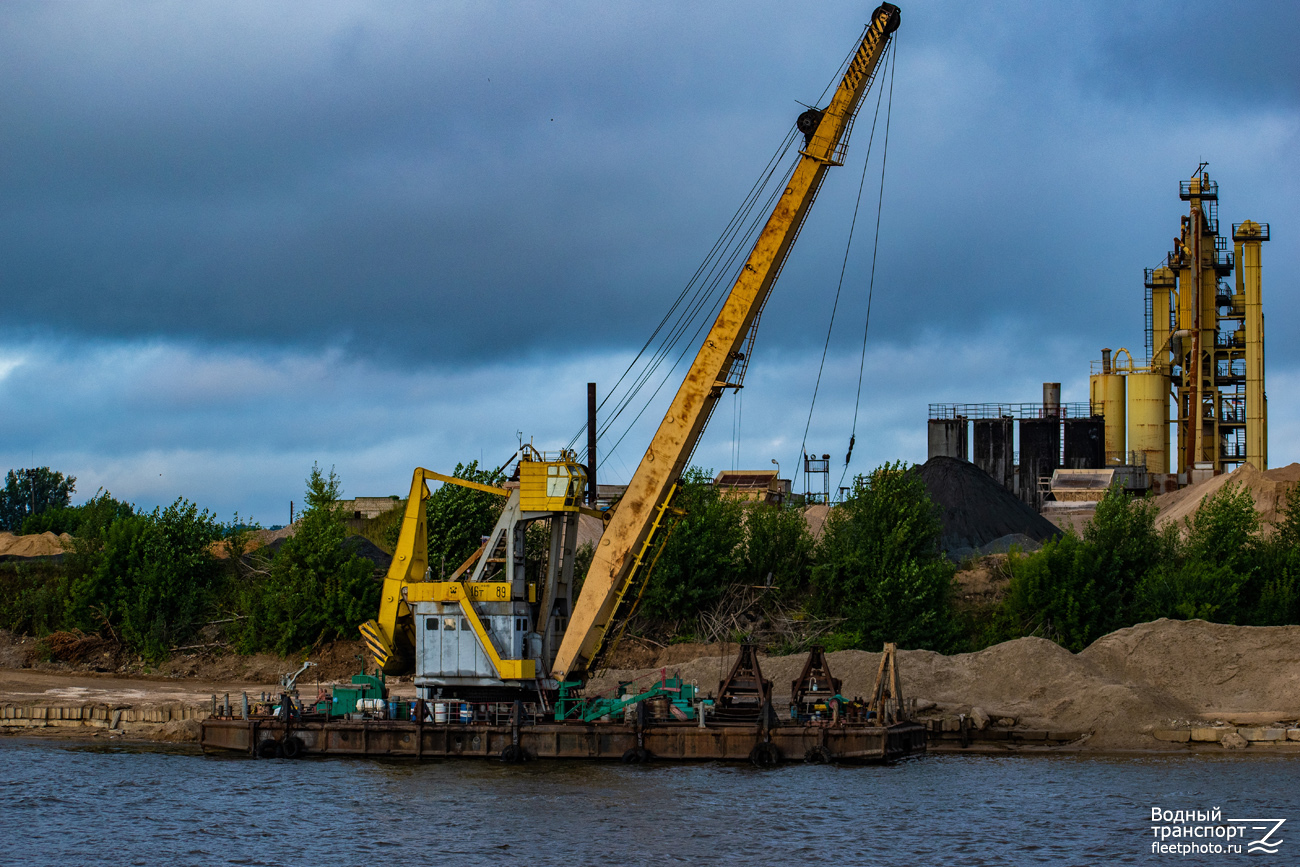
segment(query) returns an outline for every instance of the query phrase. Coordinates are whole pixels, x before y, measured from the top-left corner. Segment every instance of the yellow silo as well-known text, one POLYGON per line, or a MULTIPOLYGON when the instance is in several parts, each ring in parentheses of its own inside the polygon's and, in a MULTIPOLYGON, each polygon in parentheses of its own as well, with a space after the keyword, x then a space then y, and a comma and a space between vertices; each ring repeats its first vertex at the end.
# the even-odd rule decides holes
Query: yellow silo
POLYGON ((1090 395, 1091 411, 1095 414, 1099 413, 1104 416, 1105 462, 1107 466, 1127 464, 1126 449, 1126 398, 1125 377, 1115 372, 1111 362, 1111 349, 1102 349, 1101 373, 1090 375, 1090 395))
POLYGON ((1128 449, 1137 463, 1144 463, 1148 471, 1154 473, 1169 473, 1169 380, 1165 375, 1137 368, 1127 376, 1127 411, 1128 449))

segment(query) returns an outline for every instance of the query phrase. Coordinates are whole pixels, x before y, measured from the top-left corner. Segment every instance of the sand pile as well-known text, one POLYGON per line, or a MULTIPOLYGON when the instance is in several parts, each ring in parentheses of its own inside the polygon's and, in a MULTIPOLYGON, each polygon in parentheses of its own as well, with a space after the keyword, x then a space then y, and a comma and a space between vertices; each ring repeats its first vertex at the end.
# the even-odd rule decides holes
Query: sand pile
POLYGON ((1115 680, 1148 685, 1188 703, 1200 717, 1230 719, 1246 714, 1271 715, 1279 719, 1296 719, 1300 714, 1300 626, 1264 627, 1243 627, 1197 621, 1160 621, 1124 629, 1103 637, 1078 654, 1115 680))
POLYGON ((1300 479, 1300 464, 1294 463, 1285 467, 1262 472, 1247 462, 1231 473, 1215 476, 1205 481, 1155 498, 1159 513, 1157 525, 1181 524, 1194 513, 1203 501, 1222 490, 1225 485, 1231 483, 1240 487, 1250 494, 1260 515, 1263 527, 1268 532, 1278 520, 1288 492, 1300 479))
POLYGON ((918 469, 930 496, 942 509, 943 534, 940 547, 953 559, 960 560, 977 553, 992 553, 998 550, 1005 551, 1010 544, 1018 544, 1022 549, 1040 543, 1060 534, 1060 530, 1004 488, 982 470, 970 462, 948 457, 933 457, 918 469))
MULTIPOLYGON (((1240 627, 1196 621, 1159 620, 1111 633, 1076 655, 1045 639, 1021 638, 974 653, 946 656, 928 651, 900 651, 899 663, 904 695, 937 703, 936 713, 957 714, 979 707, 995 719, 1006 716, 1025 728, 1091 732, 1088 747, 1104 749, 1157 748, 1150 731, 1187 721, 1220 719, 1245 723, 1300 718, 1300 627, 1240 627)), ((880 654, 861 651, 842 651, 828 655, 833 673, 844 680, 843 693, 850 697, 867 695, 873 685, 880 654)), ((667 667, 709 692, 715 690, 735 659, 735 644, 729 652, 667 667)), ((805 655, 762 658, 763 675, 774 681, 774 699, 780 706, 789 701, 791 683, 804 665, 805 655)), ((657 675, 658 668, 632 672, 609 672, 590 687, 612 691, 618 680, 657 675)))
POLYGON ((73 537, 66 533, 58 535, 48 531, 41 534, 17 535, 7 532, 0 532, 0 557, 40 557, 62 555, 72 547, 73 537))
POLYGON ((815 504, 803 508, 803 516, 806 527, 814 540, 820 540, 827 519, 830 511, 830 506, 823 504, 815 504))
POLYGON ((578 527, 576 537, 576 547, 580 548, 583 544, 590 544, 594 547, 599 542, 604 530, 604 522, 600 519, 590 515, 580 514, 578 520, 578 527))
MULTIPOLYGON (((250 553, 260 548, 274 545, 294 535, 297 529, 297 523, 276 530, 258 529, 250 532, 248 546, 246 553, 250 553)), ((218 541, 209 546, 210 552, 219 559, 225 559, 229 556, 226 541, 218 541)))
POLYGON ((957 598, 963 605, 991 605, 999 603, 1006 597, 1009 587, 1011 574, 1007 566, 1008 554, 999 553, 985 556, 970 564, 969 568, 957 571, 954 576, 957 598))

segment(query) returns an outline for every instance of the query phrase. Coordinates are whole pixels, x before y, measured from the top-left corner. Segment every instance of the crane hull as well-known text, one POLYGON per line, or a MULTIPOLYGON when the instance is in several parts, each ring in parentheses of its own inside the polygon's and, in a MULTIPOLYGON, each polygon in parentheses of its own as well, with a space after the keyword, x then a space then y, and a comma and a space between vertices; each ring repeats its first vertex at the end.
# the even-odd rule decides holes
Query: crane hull
MULTIPOLYGON (((760 764, 812 761, 847 763, 883 762, 926 752, 927 728, 920 722, 903 722, 887 727, 867 725, 779 725, 762 732, 753 725, 731 725, 668 723, 640 728, 626 723, 548 723, 516 726, 503 722, 428 724, 397 720, 342 720, 293 724, 287 734, 301 742, 300 755, 427 759, 472 758, 501 760, 511 746, 520 748, 524 760, 545 759, 754 762, 760 764)), ((272 752, 262 744, 283 742, 286 732, 283 721, 209 718, 203 722, 201 744, 204 751, 231 752, 254 757, 272 752)))

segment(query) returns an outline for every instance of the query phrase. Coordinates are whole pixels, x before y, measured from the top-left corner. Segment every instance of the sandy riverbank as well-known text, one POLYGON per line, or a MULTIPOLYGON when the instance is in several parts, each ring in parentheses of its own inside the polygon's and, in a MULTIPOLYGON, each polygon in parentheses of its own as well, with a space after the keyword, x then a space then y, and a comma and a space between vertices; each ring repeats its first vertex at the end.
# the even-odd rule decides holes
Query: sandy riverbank
MULTIPOLYGON (((1239 627, 1195 621, 1160 620, 1111 633, 1076 655, 1043 639, 1022 638, 973 653, 945 656, 927 651, 899 651, 899 666, 905 696, 919 700, 921 716, 939 726, 964 714, 980 728, 1012 734, 1036 731, 1078 732, 1069 749, 1097 751, 1170 750, 1200 748, 1300 749, 1300 627, 1239 627)), ((86 737, 192 740, 215 695, 239 705, 241 694, 275 690, 276 677, 132 677, 82 672, 0 668, 0 731, 86 737)), ((735 658, 736 646, 675 645, 659 653, 654 666, 607 672, 590 683, 589 692, 611 691, 620 680, 652 677, 665 668, 713 692, 735 658)), ((843 693, 850 697, 865 695, 871 690, 880 654, 858 651, 830 653, 832 672, 844 681, 843 693)), ((774 700, 782 709, 806 657, 762 657, 763 674, 774 683, 774 700)), ((415 696, 410 679, 394 683, 397 695, 415 696)), ((240 663, 230 661, 209 666, 208 671, 240 670, 240 663)), ((315 677, 304 678, 305 693, 316 689, 315 677)))

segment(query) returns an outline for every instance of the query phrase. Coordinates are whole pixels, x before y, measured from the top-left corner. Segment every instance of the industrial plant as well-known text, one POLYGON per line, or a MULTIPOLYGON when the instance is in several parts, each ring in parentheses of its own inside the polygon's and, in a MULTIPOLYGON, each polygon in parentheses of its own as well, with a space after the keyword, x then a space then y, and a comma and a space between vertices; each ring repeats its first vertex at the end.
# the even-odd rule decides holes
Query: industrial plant
POLYGON ((1246 220, 1231 225, 1231 245, 1219 222, 1219 187, 1202 165, 1179 186, 1180 199, 1189 205, 1161 265, 1144 270, 1145 341, 1137 359, 1128 348, 1104 348, 1091 364, 1088 402, 1062 403, 1060 382, 1045 382, 1040 402, 930 404, 928 428, 928 457, 945 456, 971 461, 1034 508, 1051 510, 1051 504, 1094 500, 1115 481, 1132 491, 1161 493, 1208 479, 1250 462, 1258 470, 1268 469, 1261 247, 1269 238, 1269 224, 1246 220))

